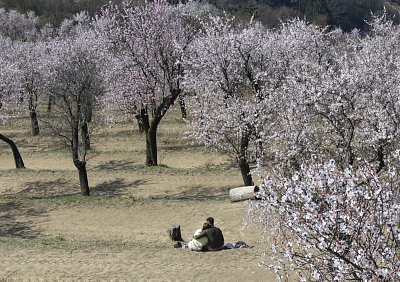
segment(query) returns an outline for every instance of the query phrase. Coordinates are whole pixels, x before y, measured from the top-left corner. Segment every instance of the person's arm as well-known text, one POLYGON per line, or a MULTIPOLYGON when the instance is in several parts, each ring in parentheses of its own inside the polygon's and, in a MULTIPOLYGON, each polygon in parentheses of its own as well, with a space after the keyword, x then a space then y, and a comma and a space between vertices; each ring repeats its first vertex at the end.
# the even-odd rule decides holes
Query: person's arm
POLYGON ((197 235, 194 235, 193 237, 194 239, 198 239, 206 236, 208 239, 208 232, 207 232, 209 229, 205 230, 202 231, 202 232, 197 235))

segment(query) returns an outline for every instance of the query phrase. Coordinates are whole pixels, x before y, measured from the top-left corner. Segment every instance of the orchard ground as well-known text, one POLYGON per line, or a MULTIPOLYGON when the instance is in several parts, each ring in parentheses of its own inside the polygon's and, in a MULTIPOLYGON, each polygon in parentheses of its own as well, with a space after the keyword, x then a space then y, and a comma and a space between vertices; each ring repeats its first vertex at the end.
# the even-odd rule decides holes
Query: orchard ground
POLYGON ((28 119, 23 118, 0 127, 0 132, 14 140, 19 147, 26 166, 23 170, 15 170, 10 148, 4 143, 0 143, 0 281, 241 281, 274 281, 274 275, 257 264, 263 259, 260 255, 265 248, 260 242, 259 233, 254 227, 243 229, 247 209, 243 202, 231 203, 228 196, 229 189, 242 185, 240 171, 225 157, 192 144, 191 140, 182 137, 186 127, 175 108, 161 123, 158 133, 160 167, 144 167, 145 154, 144 137, 137 132, 134 122, 119 124, 112 127, 100 127, 96 130, 88 160, 88 173, 92 197, 80 197, 78 175, 67 149, 60 149, 45 132, 35 137, 30 136, 28 119), (183 239, 189 240, 196 228, 200 228, 207 216, 214 216, 217 225, 223 230, 226 242, 245 241, 254 248, 227 250, 218 252, 196 253, 174 248, 165 231, 174 224, 181 224, 183 239))

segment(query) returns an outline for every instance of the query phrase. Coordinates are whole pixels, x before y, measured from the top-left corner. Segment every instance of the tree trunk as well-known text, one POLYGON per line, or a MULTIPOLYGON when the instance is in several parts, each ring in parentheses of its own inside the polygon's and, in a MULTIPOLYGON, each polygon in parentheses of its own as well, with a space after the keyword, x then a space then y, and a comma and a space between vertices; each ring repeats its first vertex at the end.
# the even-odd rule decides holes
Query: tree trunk
POLYGON ((53 96, 49 95, 48 99, 47 108, 47 112, 48 114, 51 113, 53 102, 53 96))
POLYGON ((145 132, 145 128, 143 122, 142 115, 140 114, 136 114, 135 117, 137 121, 138 130, 140 134, 141 134, 145 132))
POLYGON ((39 129, 39 125, 36 111, 32 109, 30 112, 31 126, 31 132, 33 136, 37 136, 38 135, 40 130, 39 129))
POLYGON ((157 166, 158 164, 157 149, 157 134, 156 136, 158 124, 155 123, 155 119, 154 118, 150 126, 149 117, 147 113, 143 112, 142 117, 143 125, 145 133, 146 141, 146 165, 149 166, 157 166))
POLYGON ((154 165, 152 160, 151 153, 151 145, 149 137, 148 139, 150 127, 149 117, 147 112, 147 108, 143 108, 140 112, 140 119, 141 119, 145 135, 146 145, 146 164, 147 166, 151 166, 154 165))
MULTIPOLYGON (((80 119, 72 117, 73 119, 72 125, 71 127, 72 131, 71 150, 73 163, 78 170, 80 183, 81 195, 85 196, 89 196, 90 192, 86 168, 86 163, 85 159, 86 155, 86 149, 83 144, 80 144, 79 137, 83 137, 82 129, 83 125, 80 125, 80 119), (81 155, 81 159, 79 155, 81 145, 81 152, 82 156, 81 155)), ((80 108, 78 103, 77 116, 80 116, 80 108)))
POLYGON ((19 151, 17 147, 13 141, 5 136, 1 134, 0 135, 0 139, 10 145, 11 149, 12 149, 13 155, 15 162, 16 168, 25 168, 24 163, 21 156, 19 151))
POLYGON ((249 142, 249 137, 250 133, 246 132, 248 133, 244 133, 241 139, 240 148, 240 154, 238 160, 239 166, 242 176, 243 181, 245 186, 252 186, 254 185, 251 174, 250 173, 250 167, 248 161, 248 153, 247 153, 249 142))
POLYGON ((376 172, 379 173, 385 166, 384 153, 384 149, 383 145, 379 145, 377 152, 377 159, 379 163, 378 167, 376 172))
POLYGON ((178 100, 179 98, 179 102, 182 118, 182 119, 186 119, 187 118, 187 114, 186 105, 184 98, 182 95, 179 95, 178 100))
POLYGON ((87 122, 84 122, 82 126, 81 133, 82 142, 84 145, 87 151, 91 149, 90 137, 89 133, 88 124, 87 122))
POLYGON ((351 166, 355 165, 354 164, 355 159, 355 155, 353 150, 350 144, 349 145, 347 148, 348 156, 348 164, 351 166))
POLYGON ((148 166, 156 166, 158 165, 157 144, 157 130, 158 124, 154 124, 154 120, 153 122, 149 129, 146 133, 146 155, 147 153, 146 164, 148 166))
POLYGON ((245 186, 252 186, 254 185, 250 171, 249 163, 248 163, 247 159, 240 159, 239 161, 239 165, 242 176, 243 182, 245 186))
POLYGON ((90 194, 90 188, 89 188, 87 172, 86 167, 86 162, 77 160, 74 160, 74 164, 77 169, 78 169, 80 185, 81 193, 81 195, 85 196, 89 196, 90 194))
POLYGON ((147 108, 143 108, 141 111, 141 117, 146 137, 146 166, 158 166, 157 145, 157 128, 163 117, 179 95, 180 95, 181 91, 180 89, 171 89, 169 96, 163 98, 161 104, 152 110, 153 114, 153 118, 151 122, 150 122, 147 108))

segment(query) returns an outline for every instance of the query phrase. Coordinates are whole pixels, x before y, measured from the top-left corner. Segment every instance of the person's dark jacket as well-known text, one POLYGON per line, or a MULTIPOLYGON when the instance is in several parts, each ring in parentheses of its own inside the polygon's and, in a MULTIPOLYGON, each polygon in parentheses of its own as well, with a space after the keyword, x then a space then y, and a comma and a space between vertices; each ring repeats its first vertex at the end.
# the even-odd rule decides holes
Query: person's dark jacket
POLYGON ((219 228, 215 227, 213 227, 203 231, 199 234, 195 236, 194 235, 194 239, 198 239, 204 237, 205 235, 208 239, 208 245, 207 243, 208 250, 219 250, 223 248, 224 244, 224 238, 222 232, 219 228))

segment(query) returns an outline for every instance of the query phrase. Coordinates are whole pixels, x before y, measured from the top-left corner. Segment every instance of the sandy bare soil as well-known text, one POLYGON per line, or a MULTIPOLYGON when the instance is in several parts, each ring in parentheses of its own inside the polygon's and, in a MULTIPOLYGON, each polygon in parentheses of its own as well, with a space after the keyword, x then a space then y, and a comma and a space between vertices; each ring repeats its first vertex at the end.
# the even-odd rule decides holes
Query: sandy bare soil
POLYGON ((135 131, 135 124, 119 124, 111 128, 104 128, 97 131, 88 160, 88 172, 92 195, 89 199, 79 196, 78 176, 67 150, 55 145, 44 131, 39 137, 30 137, 28 120, 24 119, 0 127, 0 133, 13 138, 19 147, 27 168, 23 170, 14 169, 11 151, 6 144, 0 143, 0 281, 231 281, 274 281, 274 276, 268 271, 258 266, 265 245, 260 243, 258 232, 253 228, 243 229, 246 208, 243 203, 230 203, 228 196, 228 189, 242 185, 239 171, 226 157, 203 149, 182 136, 186 128, 176 112, 169 115, 159 129, 159 150, 160 167, 144 167, 144 137, 135 131), (244 241, 254 247, 245 249, 226 250, 218 252, 197 253, 174 248, 165 231, 174 224, 180 224, 184 239, 189 240, 195 230, 200 227, 207 216, 214 216, 217 225, 223 230, 226 242, 244 241))

